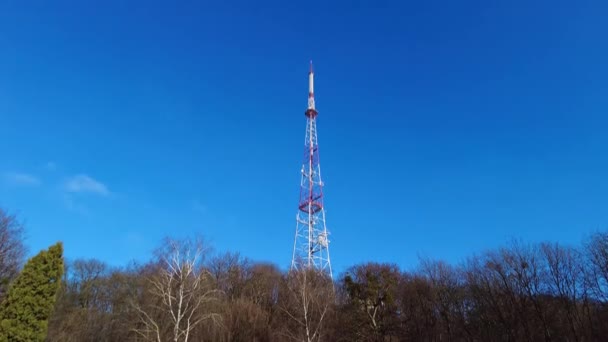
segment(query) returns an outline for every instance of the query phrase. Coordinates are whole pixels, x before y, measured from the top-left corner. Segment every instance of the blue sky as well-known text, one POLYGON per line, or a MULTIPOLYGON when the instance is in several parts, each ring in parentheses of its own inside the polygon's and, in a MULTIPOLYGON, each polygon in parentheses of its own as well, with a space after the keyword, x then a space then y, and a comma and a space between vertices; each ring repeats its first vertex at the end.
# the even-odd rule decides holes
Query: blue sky
POLYGON ((362 261, 388 261, 412 268, 420 255, 456 262, 467 256, 502 244, 513 237, 532 242, 548 240, 577 245, 590 232, 608 227, 608 134, 608 46, 605 2, 517 1, 406 2, 402 1, 302 2, 199 4, 192 2, 109 1, 93 5, 87 1, 4 1, 0 9, 0 205, 24 219, 31 253, 61 239, 69 258, 98 258, 114 265, 146 259, 164 236, 182 237, 201 233, 218 251, 234 250, 254 259, 288 265, 291 259, 304 135, 308 61, 314 59, 316 74, 315 90, 328 226, 332 234, 331 257, 336 271, 362 261))

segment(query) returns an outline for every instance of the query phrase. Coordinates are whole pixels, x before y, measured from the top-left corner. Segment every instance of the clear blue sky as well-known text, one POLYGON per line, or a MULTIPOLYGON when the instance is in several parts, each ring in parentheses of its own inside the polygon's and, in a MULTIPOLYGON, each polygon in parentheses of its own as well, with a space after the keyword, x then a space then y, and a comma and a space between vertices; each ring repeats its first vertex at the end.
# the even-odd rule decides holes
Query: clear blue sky
POLYGON ((69 258, 94 257, 118 266, 132 259, 146 260, 163 236, 183 237, 197 233, 206 237, 217 250, 234 250, 252 258, 288 265, 291 258, 305 125, 308 61, 315 61, 319 140, 326 198, 327 222, 332 234, 331 255, 335 270, 363 261, 390 261, 411 268, 421 255, 457 262, 472 253, 495 247, 514 237, 533 242, 547 240, 576 244, 593 231, 608 228, 608 14, 606 1, 436 1, 262 2, 201 4, 148 1, 104 1, 92 6, 90 1, 3 1, 0 8, 0 204, 25 220, 31 253, 61 239, 69 258))

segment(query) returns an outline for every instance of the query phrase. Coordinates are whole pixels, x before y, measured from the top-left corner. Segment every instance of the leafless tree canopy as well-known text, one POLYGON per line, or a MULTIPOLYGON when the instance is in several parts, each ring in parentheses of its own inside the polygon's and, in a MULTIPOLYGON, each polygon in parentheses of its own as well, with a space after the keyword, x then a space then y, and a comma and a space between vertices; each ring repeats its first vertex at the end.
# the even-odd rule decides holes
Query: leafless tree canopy
POLYGON ((157 252, 157 262, 152 274, 149 278, 148 288, 133 306, 139 317, 138 324, 132 330, 147 341, 164 342, 162 341, 185 342, 191 341, 195 330, 206 320, 219 321, 220 316, 211 310, 213 303, 217 298, 218 292, 213 286, 210 272, 202 266, 206 251, 202 242, 189 240, 179 241, 166 238, 161 248, 157 252))
POLYGON ((279 308, 284 318, 282 329, 277 332, 279 336, 283 336, 285 340, 308 342, 319 341, 323 340, 326 333, 324 326, 326 320, 334 306, 334 289, 331 280, 326 274, 312 270, 301 270, 288 273, 282 278, 279 297, 279 308))
POLYGON ((23 264, 26 252, 26 249, 23 243, 23 227, 16 217, 6 212, 0 208, 0 300, 4 297, 8 286, 12 280, 16 277, 20 268, 23 264))
POLYGON ((165 241, 149 263, 113 269, 96 260, 77 260, 69 264, 64 286, 49 328, 49 341, 363 341, 605 341, 608 333, 608 233, 596 233, 578 247, 551 243, 531 244, 515 241, 503 247, 471 256, 457 265, 430 259, 421 260, 418 267, 406 272, 393 264, 365 263, 349 267, 333 281, 315 272, 285 272, 270 264, 254 262, 236 253, 210 254, 199 241, 165 241))

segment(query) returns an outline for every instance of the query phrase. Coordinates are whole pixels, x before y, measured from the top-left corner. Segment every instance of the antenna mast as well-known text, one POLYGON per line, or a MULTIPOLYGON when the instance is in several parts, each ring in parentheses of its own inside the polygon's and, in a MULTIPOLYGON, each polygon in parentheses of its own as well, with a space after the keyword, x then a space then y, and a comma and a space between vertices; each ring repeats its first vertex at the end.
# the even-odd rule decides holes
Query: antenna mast
POLYGON ((318 113, 315 106, 314 93, 314 72, 311 60, 309 75, 309 85, 308 106, 305 112, 306 124, 304 159, 301 171, 300 198, 296 220, 296 227, 291 270, 308 269, 315 269, 323 272, 332 277, 331 264, 330 264, 328 231, 326 227, 325 212, 323 202, 323 183, 321 179, 321 174, 316 124, 318 113))

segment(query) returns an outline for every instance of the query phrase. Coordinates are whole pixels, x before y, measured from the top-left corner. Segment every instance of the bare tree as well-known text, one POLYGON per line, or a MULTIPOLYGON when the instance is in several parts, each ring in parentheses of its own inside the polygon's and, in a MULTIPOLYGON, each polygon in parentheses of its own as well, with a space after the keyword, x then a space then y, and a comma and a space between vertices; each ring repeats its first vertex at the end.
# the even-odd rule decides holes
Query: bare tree
POLYGON ((574 341, 581 341, 582 319, 582 312, 580 303, 580 299, 587 297, 587 292, 584 281, 585 280, 581 254, 576 249, 562 246, 555 244, 544 243, 540 246, 548 268, 548 285, 551 293, 559 304, 559 308, 565 310, 566 322, 560 325, 569 326, 569 331, 564 332, 563 335, 570 333, 574 341))
POLYGON ((215 257, 209 262, 208 266, 215 282, 224 295, 220 304, 222 316, 222 328, 217 335, 208 336, 213 340, 230 341, 234 342, 243 341, 270 341, 271 324, 276 307, 278 288, 281 278, 281 273, 274 265, 264 264, 254 264, 247 259, 242 257, 237 253, 224 253, 215 257))
POLYGON ((279 334, 291 340, 306 342, 320 341, 324 333, 324 321, 330 310, 334 301, 334 293, 332 281, 324 274, 315 270, 301 270, 289 272, 284 278, 281 291, 279 297, 279 308, 285 314, 286 320, 279 334))
POLYGON ((218 291, 212 288, 209 272, 202 267, 202 263, 205 252, 201 240, 193 241, 189 240, 181 241, 166 239, 164 245, 157 253, 158 257, 157 268, 149 279, 150 287, 148 293, 152 296, 151 301, 148 305, 134 304, 134 308, 138 312, 141 325, 133 330, 148 341, 162 342, 166 340, 177 342, 187 342, 196 327, 206 320, 218 320, 219 316, 209 310, 209 306, 217 299, 218 291))
POLYGON ((500 254, 495 252, 487 252, 482 255, 469 258, 465 264, 466 283, 472 300, 472 310, 470 314, 477 322, 482 321, 486 323, 477 327, 481 340, 488 340, 495 336, 501 336, 502 340, 509 341, 514 341, 523 336, 529 336, 524 326, 525 333, 521 333, 520 321, 525 321, 526 317, 519 308, 520 301, 510 272, 505 265, 500 254))
POLYGON ((398 333, 401 340, 410 341, 433 341, 440 340, 438 330, 439 325, 434 303, 434 289, 430 282, 424 277, 418 274, 403 274, 400 279, 397 297, 400 328, 398 333))
POLYGON ((595 339, 602 338, 608 334, 608 327, 605 323, 608 319, 608 232, 597 232, 587 239, 584 243, 583 247, 585 275, 585 282, 588 289, 588 295, 584 303, 590 333, 595 339))
POLYGON ((530 327, 530 333, 537 335, 536 339, 540 340, 542 335, 545 341, 550 341, 552 337, 547 315, 547 309, 546 305, 542 299, 547 290, 545 279, 546 279, 546 272, 539 249, 536 245, 523 244, 514 240, 509 249, 503 249, 502 252, 503 261, 509 272, 512 274, 517 292, 521 299, 521 312, 530 311, 531 319, 529 320, 535 324, 530 327))
POLYGON ((608 301, 608 233, 603 232, 594 234, 585 244, 586 255, 588 262, 588 267, 590 275, 589 280, 594 297, 605 302, 608 301))
POLYGON ((421 259, 421 271, 423 275, 428 281, 432 289, 432 296, 435 308, 441 321, 447 337, 447 341, 458 340, 472 339, 472 334, 468 326, 467 321, 468 312, 467 303, 464 292, 464 287, 462 279, 462 271, 442 261, 434 261, 427 259, 421 259), (458 331, 459 326, 464 332, 458 331))
POLYGON ((246 258, 241 257, 239 253, 233 253, 227 252, 213 258, 208 264, 209 271, 218 288, 231 300, 238 298, 242 293, 244 285, 249 277, 248 272, 252 263, 246 258))
POLYGON ((0 299, 4 297, 9 284, 16 276, 24 261, 26 249, 23 243, 23 225, 19 222, 15 216, 6 212, 0 208, 0 299))

